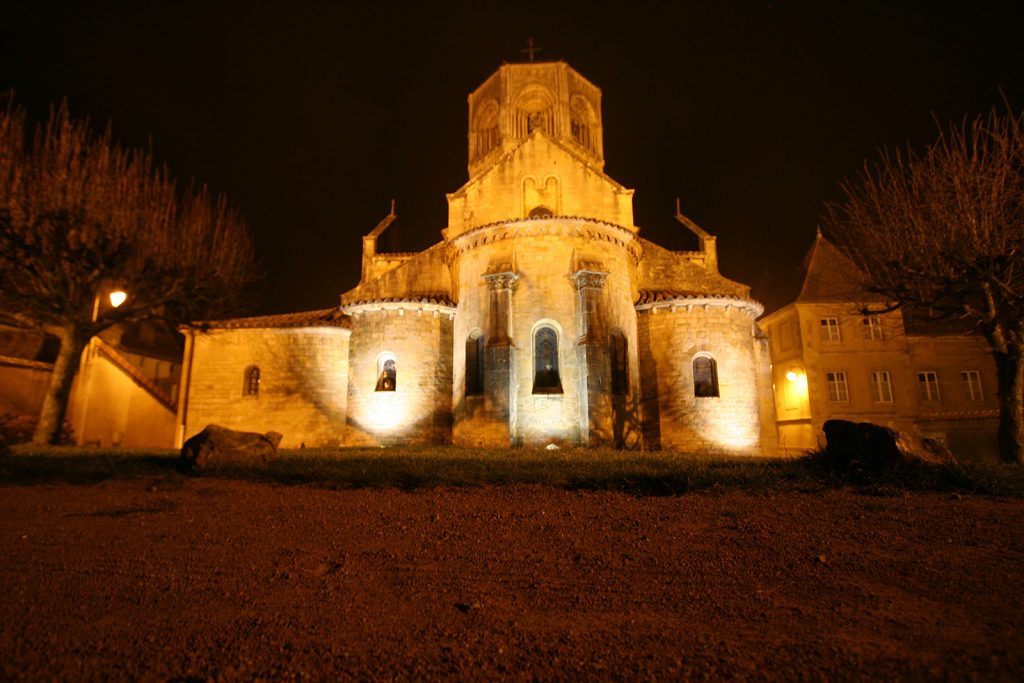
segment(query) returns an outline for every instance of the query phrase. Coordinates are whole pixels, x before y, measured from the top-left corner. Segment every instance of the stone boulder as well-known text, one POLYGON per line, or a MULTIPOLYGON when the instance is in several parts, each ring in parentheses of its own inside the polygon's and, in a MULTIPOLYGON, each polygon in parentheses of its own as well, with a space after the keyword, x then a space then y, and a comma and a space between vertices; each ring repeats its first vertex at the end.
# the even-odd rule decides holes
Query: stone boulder
POLYGON ((865 422, 858 423, 833 419, 825 422, 823 428, 826 438, 826 445, 823 456, 834 467, 845 469, 855 464, 867 469, 875 470, 914 463, 926 463, 935 465, 956 464, 955 456, 947 449, 936 441, 865 422))
POLYGON ((188 439, 182 447, 181 456, 184 465, 191 469, 201 470, 222 465, 265 465, 275 458, 282 435, 272 431, 265 434, 232 430, 218 425, 210 424, 197 434, 188 439))

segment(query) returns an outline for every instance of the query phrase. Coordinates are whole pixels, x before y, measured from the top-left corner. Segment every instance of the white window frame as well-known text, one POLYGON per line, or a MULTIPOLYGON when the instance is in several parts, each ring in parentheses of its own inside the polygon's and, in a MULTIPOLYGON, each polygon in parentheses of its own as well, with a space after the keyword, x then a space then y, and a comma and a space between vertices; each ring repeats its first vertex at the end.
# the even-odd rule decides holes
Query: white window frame
POLYGON ((838 318, 834 317, 820 318, 819 325, 820 341, 827 343, 837 343, 841 341, 841 332, 838 318))
POLYGON ((938 376, 936 371, 920 371, 917 373, 920 401, 927 402, 937 403, 941 401, 941 395, 939 387, 938 376))
POLYGON ((868 341, 882 341, 884 337, 881 317, 878 315, 867 315, 862 318, 862 323, 864 339, 868 341))
POLYGON ((984 394, 981 381, 980 372, 976 370, 967 370, 960 373, 963 386, 964 397, 967 402, 978 402, 984 400, 984 394))
POLYGON ((876 403, 893 403, 893 395, 891 375, 889 371, 885 370, 879 370, 871 372, 869 377, 870 381, 872 400, 876 403))
POLYGON ((830 403, 845 403, 849 402, 849 393, 847 379, 845 371, 831 371, 826 372, 827 398, 830 403))

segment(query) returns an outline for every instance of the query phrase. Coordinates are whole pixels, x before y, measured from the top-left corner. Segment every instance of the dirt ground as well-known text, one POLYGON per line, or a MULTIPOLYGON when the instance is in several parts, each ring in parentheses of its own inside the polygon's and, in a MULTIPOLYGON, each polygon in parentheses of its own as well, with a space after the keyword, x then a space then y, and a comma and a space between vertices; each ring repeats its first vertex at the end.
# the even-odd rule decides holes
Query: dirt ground
POLYGON ((530 487, 468 489, 336 491, 197 478, 168 488, 160 481, 120 481, 91 486, 0 486, 0 680, 440 680, 526 679, 531 680, 1019 680, 1024 674, 1024 501, 938 494, 873 497, 848 491, 760 496, 738 493, 651 497, 530 487))

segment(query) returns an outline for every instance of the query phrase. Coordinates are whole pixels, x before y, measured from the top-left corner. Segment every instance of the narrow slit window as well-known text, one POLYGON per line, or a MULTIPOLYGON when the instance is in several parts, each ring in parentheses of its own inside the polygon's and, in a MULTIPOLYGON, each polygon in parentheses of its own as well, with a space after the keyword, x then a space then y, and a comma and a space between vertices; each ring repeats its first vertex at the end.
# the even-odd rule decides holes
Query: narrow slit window
POLYGON ((260 380, 260 370, 258 366, 252 365, 247 368, 244 374, 243 395, 248 396, 257 396, 259 392, 260 380))
POLYGON ((397 373, 396 360, 392 357, 384 357, 379 361, 378 378, 375 391, 395 391, 397 383, 397 373))
POLYGON ((628 393, 628 366, 627 341, 624 334, 620 330, 616 329, 611 332, 610 341, 611 370, 612 390, 613 395, 624 395, 628 393))
POLYGON ((558 344, 557 332, 552 328, 547 326, 538 328, 534 336, 534 393, 562 393, 559 373, 558 344))
POLYGON ((484 336, 478 331, 470 335, 466 342, 465 392, 468 397, 484 394, 484 375, 483 358, 484 336))
POLYGON ((716 361, 712 358, 707 356, 699 356, 694 359, 692 364, 694 383, 694 393, 695 397, 719 397, 719 391, 716 361))

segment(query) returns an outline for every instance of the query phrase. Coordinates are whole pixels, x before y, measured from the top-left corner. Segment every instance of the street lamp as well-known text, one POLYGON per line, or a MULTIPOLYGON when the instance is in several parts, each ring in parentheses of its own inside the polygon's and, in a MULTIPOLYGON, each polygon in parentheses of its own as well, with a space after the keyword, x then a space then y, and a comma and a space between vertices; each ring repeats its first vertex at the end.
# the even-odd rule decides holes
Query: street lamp
MULTIPOLYGON (((110 304, 113 308, 117 308, 125 302, 127 298, 127 293, 121 290, 114 290, 109 293, 108 298, 110 304)), ((97 293, 94 300, 94 305, 92 315, 92 321, 94 322, 98 319, 101 295, 97 293)))

